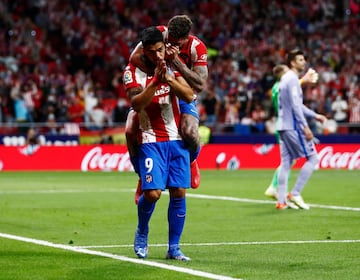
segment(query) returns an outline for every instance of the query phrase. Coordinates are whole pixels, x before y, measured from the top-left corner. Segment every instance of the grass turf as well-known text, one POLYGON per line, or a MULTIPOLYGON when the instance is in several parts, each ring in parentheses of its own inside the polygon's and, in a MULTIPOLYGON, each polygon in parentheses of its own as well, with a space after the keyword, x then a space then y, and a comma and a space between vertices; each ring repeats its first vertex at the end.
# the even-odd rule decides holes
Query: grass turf
MULTIPOLYGON (((150 223, 149 250, 149 261, 196 270, 217 275, 250 280, 260 279, 360 279, 359 261, 360 257, 360 191, 358 171, 336 170, 321 170, 314 172, 303 192, 304 200, 314 206, 309 211, 301 210, 276 211, 274 202, 266 199, 263 194, 272 177, 272 170, 247 170, 233 171, 207 170, 202 172, 202 184, 198 190, 189 190, 187 219, 182 239, 182 251, 193 259, 188 263, 165 260, 167 237, 167 211, 168 195, 164 193, 157 206, 150 223)), ((132 246, 137 217, 133 200, 136 177, 134 173, 100 172, 1 172, 0 201, 0 233, 43 240, 67 246, 100 246, 88 249, 136 259, 132 246)), ((155 267, 32 244, 0 237, 0 279, 176 279, 196 279, 207 278, 155 267)), ((290 186, 294 183, 298 170, 291 173, 290 186)))

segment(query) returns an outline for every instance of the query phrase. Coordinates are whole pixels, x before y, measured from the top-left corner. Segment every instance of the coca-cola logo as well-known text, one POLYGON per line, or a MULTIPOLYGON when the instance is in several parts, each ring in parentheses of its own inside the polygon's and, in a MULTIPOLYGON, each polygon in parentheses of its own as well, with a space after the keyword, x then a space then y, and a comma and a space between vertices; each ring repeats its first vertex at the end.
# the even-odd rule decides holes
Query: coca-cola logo
POLYGON ((321 150, 318 154, 319 158, 319 167, 322 168, 327 168, 342 169, 346 168, 350 170, 359 169, 360 169, 360 149, 354 152, 334 152, 333 147, 329 146, 327 146, 321 150))
POLYGON ((87 152, 87 153, 82 160, 81 165, 81 171, 95 170, 112 171, 112 170, 125 171, 132 171, 133 167, 130 160, 128 152, 124 153, 103 153, 102 147, 95 147, 87 152))

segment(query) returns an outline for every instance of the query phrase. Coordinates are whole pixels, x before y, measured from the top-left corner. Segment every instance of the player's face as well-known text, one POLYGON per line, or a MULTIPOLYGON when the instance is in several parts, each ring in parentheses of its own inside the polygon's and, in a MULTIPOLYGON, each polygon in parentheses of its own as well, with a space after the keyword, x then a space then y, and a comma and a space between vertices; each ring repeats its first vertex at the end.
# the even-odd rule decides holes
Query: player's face
POLYGON ((306 61, 304 56, 302 55, 297 55, 295 58, 294 62, 294 66, 297 70, 299 73, 303 71, 304 71, 306 65, 306 61))
POLYGON ((144 47, 144 54, 155 66, 158 60, 164 60, 165 56, 165 46, 163 42, 159 42, 152 45, 150 45, 146 47, 144 47))

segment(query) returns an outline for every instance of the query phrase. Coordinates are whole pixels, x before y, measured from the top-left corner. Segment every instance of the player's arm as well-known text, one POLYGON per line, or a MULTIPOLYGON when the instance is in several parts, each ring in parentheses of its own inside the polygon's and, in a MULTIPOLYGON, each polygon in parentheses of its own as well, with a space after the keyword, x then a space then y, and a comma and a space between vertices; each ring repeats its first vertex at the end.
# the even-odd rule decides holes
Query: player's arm
POLYGON ((327 120, 326 116, 317 113, 309 108, 303 104, 302 106, 302 110, 305 116, 306 117, 310 118, 314 118, 316 120, 322 122, 320 123, 325 123, 327 120))
POLYGON ((178 53, 179 55, 179 50, 177 46, 173 46, 167 43, 166 48, 166 58, 173 66, 177 71, 181 73, 182 76, 188 83, 196 92, 200 92, 205 89, 206 83, 208 76, 208 69, 206 65, 195 65, 192 70, 188 68, 186 64, 179 58, 178 53))
POLYGON ((168 83, 171 89, 171 92, 177 95, 177 97, 178 97, 186 102, 191 103, 194 99, 194 94, 193 90, 183 77, 178 73, 177 72, 175 76, 175 73, 168 68, 165 61, 160 61, 162 62, 158 62, 157 69, 155 70, 155 74, 159 76, 161 81, 168 83))
POLYGON ((147 105, 149 105, 156 90, 157 86, 157 79, 153 79, 153 80, 147 87, 143 89, 142 87, 135 87, 127 89, 127 93, 129 97, 131 104, 131 105, 134 110, 134 111, 139 112, 144 109, 147 105))
POLYGON ((183 77, 196 92, 200 92, 204 90, 206 85, 206 83, 208 76, 208 70, 207 66, 195 66, 192 70, 187 67, 180 59, 181 58, 177 57, 173 60, 173 64, 175 68, 175 69, 181 73, 183 77))
POLYGON ((194 99, 194 94, 193 90, 185 80, 185 79, 179 76, 178 78, 172 77, 167 79, 167 82, 170 86, 173 93, 174 93, 181 99, 188 103, 192 102, 194 99))

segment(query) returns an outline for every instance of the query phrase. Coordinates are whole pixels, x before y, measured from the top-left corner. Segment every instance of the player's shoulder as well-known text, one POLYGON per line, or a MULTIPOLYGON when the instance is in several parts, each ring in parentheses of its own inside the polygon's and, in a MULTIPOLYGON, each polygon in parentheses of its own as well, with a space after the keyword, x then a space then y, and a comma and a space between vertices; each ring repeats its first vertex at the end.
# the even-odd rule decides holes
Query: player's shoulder
POLYGON ((167 26, 163 25, 159 25, 157 26, 156 26, 158 30, 160 30, 162 32, 166 31, 168 29, 167 26))
POLYGON ((205 44, 201 39, 194 35, 193 34, 189 34, 188 38, 190 42, 191 41, 195 41, 203 45, 205 45, 205 44))
POLYGON ((294 81, 292 80, 298 81, 299 79, 296 73, 295 72, 290 70, 291 71, 287 71, 283 76, 282 75, 281 82, 285 81, 284 82, 294 81))
POLYGON ((159 25, 157 26, 156 26, 158 30, 160 30, 162 33, 165 40, 167 37, 168 31, 168 27, 164 25, 159 25))

